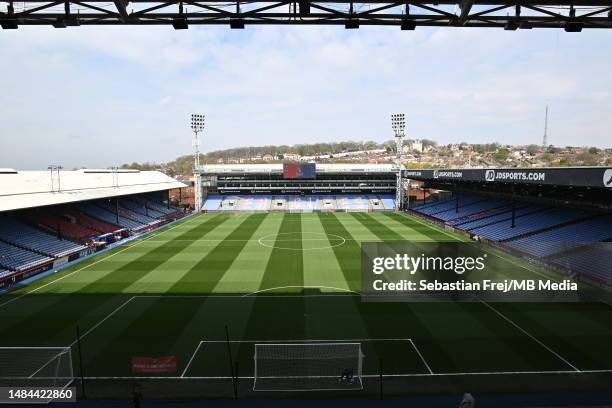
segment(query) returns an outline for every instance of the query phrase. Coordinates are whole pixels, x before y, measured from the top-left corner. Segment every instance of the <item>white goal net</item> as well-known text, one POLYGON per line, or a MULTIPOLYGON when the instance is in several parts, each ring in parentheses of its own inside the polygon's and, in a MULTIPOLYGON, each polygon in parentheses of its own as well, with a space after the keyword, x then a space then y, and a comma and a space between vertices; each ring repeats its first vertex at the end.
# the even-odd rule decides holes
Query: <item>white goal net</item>
POLYGON ((362 367, 363 355, 360 343, 257 343, 255 347, 255 358, 254 391, 317 391, 340 390, 359 390, 363 388, 362 379, 362 367))
POLYGON ((70 347, 0 347, 0 386, 7 387, 15 386, 28 387, 53 387, 64 388, 70 385, 74 379, 72 358, 70 347))

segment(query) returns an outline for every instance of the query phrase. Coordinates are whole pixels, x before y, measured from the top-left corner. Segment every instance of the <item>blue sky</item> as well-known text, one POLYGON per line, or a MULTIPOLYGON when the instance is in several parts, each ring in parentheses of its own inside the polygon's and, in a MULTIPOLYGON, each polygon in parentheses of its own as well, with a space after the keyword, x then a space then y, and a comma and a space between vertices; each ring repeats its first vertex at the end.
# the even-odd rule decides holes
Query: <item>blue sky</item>
POLYGON ((348 31, 338 27, 249 27, 245 30, 231 30, 226 27, 193 27, 183 32, 166 27, 83 27, 60 30, 35 26, 0 32, 0 166, 34 170, 55 163, 68 167, 105 167, 133 161, 167 161, 191 152, 190 113, 205 113, 208 125, 202 141, 204 151, 244 145, 283 144, 348 140, 385 140, 392 137, 388 115, 397 111, 406 113, 408 137, 433 139, 443 143, 460 142, 541 143, 545 104, 550 104, 550 142, 556 145, 592 145, 611 148, 612 86, 612 32, 601 30, 570 34, 560 30, 534 30, 507 32, 500 29, 420 29, 405 33, 396 28, 364 28, 348 31))

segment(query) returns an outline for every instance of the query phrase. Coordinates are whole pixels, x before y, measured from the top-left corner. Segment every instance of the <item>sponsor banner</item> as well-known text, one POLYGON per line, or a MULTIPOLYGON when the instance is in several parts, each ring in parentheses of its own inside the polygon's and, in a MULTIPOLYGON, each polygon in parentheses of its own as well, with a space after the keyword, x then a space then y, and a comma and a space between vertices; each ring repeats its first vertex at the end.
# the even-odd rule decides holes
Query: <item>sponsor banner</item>
POLYGON ((586 167, 584 168, 534 168, 458 169, 409 170, 402 171, 403 177, 417 180, 458 181, 513 183, 589 187, 612 188, 612 168, 596 167, 586 167))
POLYGON ((131 362, 133 373, 175 373, 177 370, 177 365, 176 356, 147 357, 139 356, 133 356, 131 362))
POLYGON ((441 301, 455 302, 460 301, 474 302, 487 301, 520 302, 574 302, 593 300, 587 288, 571 279, 534 272, 530 269, 522 268, 514 260, 491 253, 489 247, 478 243, 458 242, 440 243, 424 242, 388 243, 375 242, 361 244, 361 299, 365 302, 418 302, 441 301))

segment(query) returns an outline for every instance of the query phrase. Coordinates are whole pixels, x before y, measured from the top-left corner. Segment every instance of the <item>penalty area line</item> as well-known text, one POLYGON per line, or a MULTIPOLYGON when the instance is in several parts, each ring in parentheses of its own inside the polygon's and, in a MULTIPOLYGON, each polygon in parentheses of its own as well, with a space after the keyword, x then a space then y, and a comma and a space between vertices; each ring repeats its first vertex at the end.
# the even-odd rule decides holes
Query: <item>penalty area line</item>
POLYGON ((184 378, 185 375, 196 356, 201 346, 207 341, 201 340, 198 344, 191 356, 180 377, 183 378, 184 378))
POLYGON ((433 375, 434 373, 430 366, 427 362, 422 354, 412 339, 409 339, 409 341, 413 348, 416 352, 425 366, 429 372, 429 374, 431 374, 433 375))
POLYGON ((560 360, 564 363, 570 367, 576 372, 581 372, 581 370, 579 369, 558 353, 552 349, 540 340, 535 337, 505 315, 485 301, 481 299, 477 299, 484 305, 506 321, 543 347, 560 360))
MULTIPOLYGON (((135 296, 132 296, 126 301, 117 307, 97 323, 85 332, 81 337, 81 339, 85 338, 87 336, 107 320, 118 312, 131 302, 133 299, 134 301, 135 296)), ((72 347, 76 344, 78 343, 78 339, 70 343, 70 347, 72 347)))
MULTIPOLYGON (((315 344, 324 343, 329 343, 333 344, 336 343, 359 342, 378 342, 405 341, 410 342, 411 338, 355 338, 351 339, 307 339, 303 340, 295 339, 283 339, 279 340, 275 339, 271 340, 229 340, 230 343, 268 343, 272 344, 285 343, 317 343, 315 344)), ((206 340, 205 343, 227 343, 227 340, 206 340)))
MULTIPOLYGON (((540 375, 544 374, 557 375, 564 375, 607 374, 612 373, 612 369, 603 369, 599 370, 584 370, 577 372, 573 370, 546 370, 524 371, 496 371, 474 372, 437 372, 432 374, 428 373, 383 374, 383 377, 391 378, 396 377, 402 378, 415 377, 450 377, 473 376, 482 376, 529 375, 540 375)), ((164 376, 116 376, 86 377, 83 379, 90 380, 121 380, 130 379, 169 380, 202 380, 231 379, 231 376, 193 376, 184 377, 176 376, 172 377, 164 376)), ((360 377, 367 378, 379 378, 380 374, 365 374, 360 377)), ((239 376, 238 379, 254 379, 254 376, 239 376)), ((48 379, 54 379, 57 377, 51 377, 48 379)), ((44 376, 40 379, 47 379, 44 376)))

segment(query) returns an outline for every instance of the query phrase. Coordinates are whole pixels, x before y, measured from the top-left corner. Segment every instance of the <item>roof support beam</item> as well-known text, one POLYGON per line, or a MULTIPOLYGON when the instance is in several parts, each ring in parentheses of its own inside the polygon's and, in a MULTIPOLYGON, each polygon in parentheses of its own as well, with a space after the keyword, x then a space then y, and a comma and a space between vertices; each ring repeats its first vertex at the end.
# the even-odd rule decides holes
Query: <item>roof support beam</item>
POLYGON ((20 10, 16 13, 10 13, 11 0, 3 0, 9 3, 9 12, 0 14, 1 28, 13 28, 24 25, 54 25, 60 27, 71 25, 163 25, 184 27, 185 23, 192 25, 229 25, 233 23, 234 27, 252 25, 312 25, 361 26, 391 26, 406 30, 421 26, 436 27, 488 27, 501 29, 536 28, 564 28, 564 24, 579 22, 582 28, 612 29, 611 0, 514 0, 457 0, 453 3, 449 0, 371 0, 365 1, 325 0, 313 2, 309 0, 231 0, 224 4, 216 0, 114 0, 109 4, 104 0, 20 0, 20 10), (563 4, 558 10, 546 6, 552 1, 563 4), (449 11, 448 4, 454 4, 461 12, 449 11), (78 6, 82 9, 75 15, 70 6, 78 6), (569 14, 571 3, 574 7, 575 18, 569 14), (181 3, 191 6, 188 11, 182 10, 181 3), (528 10, 528 15, 520 16, 520 9, 528 10), (56 10, 55 5, 64 5, 64 11, 56 10), (590 5, 587 12, 582 12, 587 4, 590 5), (300 13, 295 10, 300 5, 300 13))
POLYGON ((461 11, 459 19, 459 25, 463 26, 464 25, 466 24, 468 20, 469 14, 474 3, 474 1, 472 0, 461 0, 459 4, 460 9, 461 11))
POLYGON ((127 6, 130 2, 126 0, 114 0, 114 3, 120 16, 120 20, 125 23, 129 18, 129 16, 127 10, 127 6))

